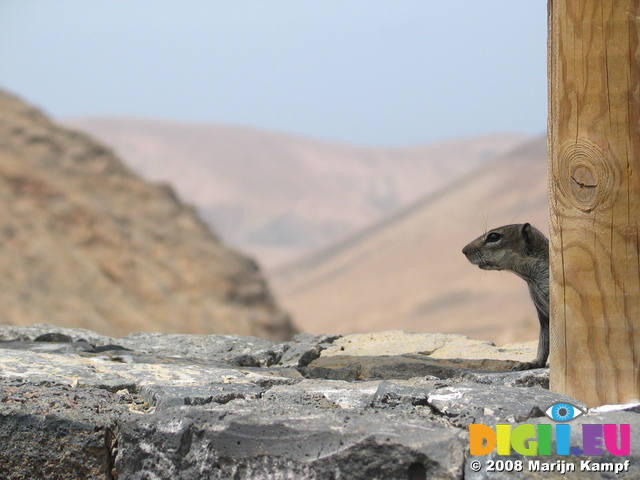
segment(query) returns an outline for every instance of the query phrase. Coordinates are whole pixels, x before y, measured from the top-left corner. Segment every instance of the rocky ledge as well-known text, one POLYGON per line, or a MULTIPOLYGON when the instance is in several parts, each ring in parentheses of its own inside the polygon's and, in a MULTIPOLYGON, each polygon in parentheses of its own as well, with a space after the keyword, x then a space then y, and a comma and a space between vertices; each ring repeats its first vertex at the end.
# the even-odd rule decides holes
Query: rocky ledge
MULTIPOLYGON (((251 337, 212 335, 208 336, 138 333, 115 339, 84 330, 37 325, 26 327, 0 327, 0 427, 2 479, 407 479, 554 478, 544 473, 531 473, 526 462, 521 471, 507 471, 501 463, 502 472, 487 472, 491 460, 524 460, 528 457, 469 456, 468 424, 476 423, 554 423, 545 417, 544 410, 553 403, 578 401, 547 391, 548 370, 508 371, 515 363, 535 357, 535 344, 499 347, 459 335, 411 334, 394 331, 365 335, 336 336, 299 334, 293 341, 278 343, 251 337)), ((535 457, 546 464, 562 461, 577 463, 577 471, 565 473, 564 478, 598 478, 599 473, 580 471, 580 459, 620 464, 627 458, 631 464, 620 478, 640 478, 638 414, 629 406, 626 411, 593 411, 572 422, 572 444, 581 445, 580 423, 631 424, 631 457, 535 457)))

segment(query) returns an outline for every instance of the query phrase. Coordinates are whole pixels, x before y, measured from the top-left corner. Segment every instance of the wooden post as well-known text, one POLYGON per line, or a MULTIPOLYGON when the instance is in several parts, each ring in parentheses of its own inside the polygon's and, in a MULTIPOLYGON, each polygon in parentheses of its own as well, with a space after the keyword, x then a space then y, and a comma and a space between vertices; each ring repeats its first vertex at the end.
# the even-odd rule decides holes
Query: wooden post
POLYGON ((640 17, 640 0, 549 0, 549 130, 550 260, 550 294, 551 310, 550 389, 586 402, 589 406, 623 403, 640 399, 640 60, 639 53, 640 17))

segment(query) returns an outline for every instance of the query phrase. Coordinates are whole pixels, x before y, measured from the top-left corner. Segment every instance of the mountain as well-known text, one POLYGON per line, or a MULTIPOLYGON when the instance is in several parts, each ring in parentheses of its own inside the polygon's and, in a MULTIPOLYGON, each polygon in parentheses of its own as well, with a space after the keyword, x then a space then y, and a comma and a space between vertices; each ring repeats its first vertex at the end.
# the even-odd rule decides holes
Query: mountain
POLYGON ((271 268, 353 232, 410 203, 426 193, 434 191, 522 142, 525 136, 508 134, 464 139, 411 148, 369 148, 334 144, 246 127, 184 123, 134 118, 80 118, 64 120, 65 124, 88 133, 114 148, 133 169, 149 180, 171 182, 182 197, 197 206, 203 218, 213 225, 227 243, 257 256, 261 264, 271 268))
POLYGON ((206 224, 166 186, 147 184, 124 165, 110 149, 86 136, 56 125, 37 109, 4 92, 0 93, 0 321, 5 324, 22 325, 38 322, 91 329, 114 337, 137 330, 196 333, 234 333, 280 339, 288 338, 295 332, 290 319, 276 304, 263 276, 253 260, 224 246, 206 224))
POLYGON ((279 297, 304 331, 345 333, 364 332, 392 329, 460 333, 499 342, 537 339, 537 318, 525 282, 509 272, 482 271, 468 262, 461 252, 462 247, 487 229, 504 224, 529 222, 548 233, 546 141, 537 137, 509 153, 478 168, 457 181, 345 239, 271 272, 272 284, 279 297))

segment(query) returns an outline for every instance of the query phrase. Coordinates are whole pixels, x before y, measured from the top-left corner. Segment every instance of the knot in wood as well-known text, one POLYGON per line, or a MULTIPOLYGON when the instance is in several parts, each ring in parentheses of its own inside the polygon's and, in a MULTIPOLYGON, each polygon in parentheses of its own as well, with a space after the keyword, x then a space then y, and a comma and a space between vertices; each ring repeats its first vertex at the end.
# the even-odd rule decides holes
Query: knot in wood
POLYGON ((577 164, 572 169, 570 186, 572 194, 581 204, 586 205, 593 202, 597 194, 598 184, 597 175, 593 170, 590 165, 584 164, 577 164))
POLYGON ((601 208, 611 203, 611 194, 615 181, 611 166, 610 157, 604 150, 594 143, 583 140, 573 140, 563 143, 560 147, 559 154, 553 163, 553 173, 563 200, 567 202, 572 206, 588 213, 597 207, 601 208))

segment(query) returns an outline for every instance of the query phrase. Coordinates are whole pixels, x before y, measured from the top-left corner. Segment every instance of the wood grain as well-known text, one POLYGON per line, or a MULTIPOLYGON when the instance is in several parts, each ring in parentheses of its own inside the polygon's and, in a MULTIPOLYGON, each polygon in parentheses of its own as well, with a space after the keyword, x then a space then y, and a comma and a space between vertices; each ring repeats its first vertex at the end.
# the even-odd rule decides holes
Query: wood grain
POLYGON ((640 125, 639 0, 549 0, 549 167, 550 231, 551 370, 550 388, 583 401, 591 406, 627 402, 640 399, 640 194, 640 125))

